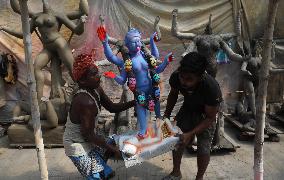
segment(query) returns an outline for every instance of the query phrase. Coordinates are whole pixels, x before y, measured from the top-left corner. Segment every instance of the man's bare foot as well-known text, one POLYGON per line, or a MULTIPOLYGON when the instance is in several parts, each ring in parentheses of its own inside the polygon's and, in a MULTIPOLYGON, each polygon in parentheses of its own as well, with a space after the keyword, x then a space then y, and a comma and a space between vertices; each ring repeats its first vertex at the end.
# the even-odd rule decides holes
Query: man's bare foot
POLYGON ((182 176, 180 171, 179 173, 172 172, 171 173, 163 178, 161 179, 164 180, 181 180, 182 176))

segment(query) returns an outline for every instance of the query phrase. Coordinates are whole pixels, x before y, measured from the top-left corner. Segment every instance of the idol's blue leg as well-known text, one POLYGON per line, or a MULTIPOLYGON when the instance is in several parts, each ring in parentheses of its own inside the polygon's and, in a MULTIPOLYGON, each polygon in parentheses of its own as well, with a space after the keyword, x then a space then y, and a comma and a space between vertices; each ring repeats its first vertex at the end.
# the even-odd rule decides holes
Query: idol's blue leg
POLYGON ((144 107, 140 105, 137 105, 136 108, 137 114, 137 118, 139 125, 139 133, 140 135, 144 135, 146 134, 147 126, 147 109, 144 107))

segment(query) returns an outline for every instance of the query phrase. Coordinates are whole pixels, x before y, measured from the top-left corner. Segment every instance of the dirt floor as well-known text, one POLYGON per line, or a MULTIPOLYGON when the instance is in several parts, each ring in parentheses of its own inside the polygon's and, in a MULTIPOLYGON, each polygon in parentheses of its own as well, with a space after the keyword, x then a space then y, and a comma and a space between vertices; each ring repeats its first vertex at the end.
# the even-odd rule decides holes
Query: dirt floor
MULTIPOLYGON (((236 136, 237 130, 229 124, 226 124, 226 131, 241 147, 235 152, 217 152, 212 155, 211 161, 206 173, 205 179, 253 179, 253 142, 243 142, 237 140, 236 136)), ((20 179, 24 180, 33 179, 40 179, 36 154, 35 149, 23 149, 21 150, 8 148, 8 137, 6 136, 0 138, 0 180, 12 180, 20 179)), ((126 169, 123 164, 123 162, 118 162, 110 161, 110 165, 115 169, 117 176, 113 179, 122 180, 146 179, 149 180, 160 179, 172 170, 172 160, 171 153, 168 153, 152 159, 140 165, 126 169)), ((62 179, 82 179, 80 175, 75 168, 69 159, 65 156, 63 148, 55 148, 51 149, 45 149, 49 173, 49 178, 53 180, 62 179)), ((283 165, 284 159, 284 135, 280 135, 280 143, 265 142, 264 149, 264 157, 265 161, 264 165, 265 175, 265 179, 277 180, 283 179, 284 173, 284 169, 283 165)), ((196 164, 196 155, 185 152, 182 162, 182 172, 184 180, 193 179, 197 171, 196 164)))
MULTIPOLYGON (((221 179, 253 179, 253 142, 241 142, 237 140, 236 135, 238 131, 226 122, 225 130, 231 138, 240 144, 240 148, 235 152, 217 152, 212 155, 211 161, 206 173, 205 178, 210 180, 221 179)), ((6 136, 0 138, 0 180, 13 180, 19 179, 24 180, 33 179, 40 179, 40 177, 35 149, 10 149, 9 144, 8 137, 6 136)), ((160 179, 169 173, 172 167, 172 157, 170 152, 147 161, 141 165, 126 169, 122 162, 116 162, 110 161, 110 164, 116 172, 116 177, 113 179, 124 180, 146 179, 151 180, 160 179)), ((55 180, 60 179, 82 179, 82 178, 70 160, 65 156, 63 148, 56 148, 52 149, 45 149, 48 166, 49 175, 49 179, 55 180)), ((264 146, 264 157, 265 161, 264 166, 264 179, 283 179, 284 175, 284 169, 283 165, 284 159, 284 135, 280 135, 280 143, 266 142, 264 146)), ((230 74, 236 74, 232 64, 225 65, 220 67, 218 80, 222 88, 224 99, 225 97, 229 105, 230 99, 234 97, 234 87, 237 87, 237 83, 230 74)), ((176 69, 182 49, 181 47, 175 47, 173 50, 176 56, 176 61, 171 64, 162 75, 163 82, 162 87, 161 107, 162 111, 165 109, 166 97, 169 90, 168 80, 171 73, 176 69)), ((196 155, 185 152, 181 167, 182 167, 183 180, 194 179, 197 170, 196 163, 196 155)), ((121 93, 121 88, 117 86, 113 86, 112 80, 102 79, 102 86, 106 87, 106 92, 114 101, 118 101, 121 93)), ((102 116, 108 120, 113 119, 113 114, 102 112, 102 116)), ((179 100, 173 112, 177 112, 183 101, 179 100)), ((116 67, 107 67, 101 71, 116 70, 116 67)), ((161 56, 164 56, 167 52, 161 50, 161 56)))

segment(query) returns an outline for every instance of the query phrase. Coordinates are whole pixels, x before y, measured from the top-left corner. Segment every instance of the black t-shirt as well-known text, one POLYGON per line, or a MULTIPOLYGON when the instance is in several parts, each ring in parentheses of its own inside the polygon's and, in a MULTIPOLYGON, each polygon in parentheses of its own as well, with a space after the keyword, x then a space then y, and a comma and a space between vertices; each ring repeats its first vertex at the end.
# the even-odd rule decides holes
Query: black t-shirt
POLYGON ((184 96, 184 100, 183 105, 180 111, 177 115, 177 121, 180 121, 181 124, 185 120, 187 125, 189 120, 194 127, 201 119, 202 121, 202 116, 204 115, 205 109, 205 105, 212 106, 218 106, 222 101, 222 95, 218 82, 211 76, 206 73, 205 74, 201 81, 197 86, 196 88, 192 90, 183 88, 181 85, 179 78, 179 73, 180 72, 176 71, 171 75, 169 82, 172 88, 179 90, 180 93, 184 96))
POLYGON ((218 82, 211 76, 206 73, 205 74, 202 80, 195 89, 192 90, 183 88, 181 85, 179 78, 179 73, 180 72, 176 71, 171 75, 169 82, 172 88, 174 88, 180 91, 180 92, 184 97, 184 103, 188 108, 188 110, 192 110, 194 111, 200 109, 204 109, 204 105, 213 106, 217 106, 222 100, 222 96, 220 88, 218 82))

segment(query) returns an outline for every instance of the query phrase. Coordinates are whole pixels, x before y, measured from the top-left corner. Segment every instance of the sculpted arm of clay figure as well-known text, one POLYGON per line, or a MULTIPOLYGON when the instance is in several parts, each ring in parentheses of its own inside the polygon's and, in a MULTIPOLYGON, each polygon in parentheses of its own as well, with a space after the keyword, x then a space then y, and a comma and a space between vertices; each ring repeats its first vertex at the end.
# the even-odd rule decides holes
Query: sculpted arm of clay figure
POLYGON ((81 16, 85 15, 88 15, 89 14, 89 10, 88 1, 86 0, 80 0, 79 5, 79 9, 75 11, 71 12, 70 11, 67 15, 67 17, 71 20, 79 19, 81 16))
POLYGON ((167 103, 165 112, 164 113, 164 118, 168 118, 169 119, 173 109, 176 103, 178 98, 179 90, 173 87, 171 87, 171 89, 167 99, 167 103))
POLYGON ((251 76, 253 75, 246 69, 248 64, 247 60, 246 62, 245 60, 242 64, 241 69, 241 73, 242 71, 244 75, 245 74, 251 76))
POLYGON ((240 55, 234 52, 233 51, 224 41, 220 41, 220 46, 228 56, 230 60, 238 62, 243 62, 244 60, 244 58, 240 55))
POLYGON ((124 69, 124 68, 121 69, 121 73, 120 75, 116 75, 116 74, 110 71, 109 72, 105 72, 104 74, 106 77, 114 79, 118 84, 123 85, 126 83, 127 79, 127 73, 124 69))
MULTIPOLYGON (((0 31, 3 31, 9 34, 18 38, 23 39, 23 32, 15 29, 11 30, 13 29, 9 29, 3 26, 0 26, 0 31)), ((34 21, 32 18, 30 21, 30 31, 32 34, 35 29, 34 21)))
MULTIPOLYGON (((82 136, 90 142, 98 146, 106 149, 117 154, 120 154, 119 150, 117 147, 106 143, 105 139, 95 134, 94 130, 95 128, 94 117, 98 115, 98 109, 97 109, 94 101, 90 100, 90 98, 89 97, 84 95, 81 99, 82 99, 80 104, 79 107, 81 126, 81 132, 82 136)), ((73 109, 79 109, 77 108, 73 107, 75 108, 73 109)), ((72 116, 72 112, 71 110, 71 114, 72 116)))
POLYGON ((158 74, 164 71, 167 66, 169 63, 170 62, 174 60, 174 58, 173 53, 169 53, 169 55, 168 53, 164 59, 164 60, 156 69, 156 73, 158 73, 158 74))
POLYGON ((100 95, 101 99, 101 103, 103 107, 107 109, 108 111, 112 113, 116 113, 124 111, 130 108, 135 106, 136 105, 136 101, 134 100, 124 103, 113 103, 105 93, 101 87, 98 88, 100 95))
POLYGON ((186 39, 193 40, 194 38, 195 36, 196 38, 196 34, 192 33, 184 33, 179 31, 179 29, 177 19, 178 13, 178 9, 174 9, 172 12, 172 24, 171 31, 172 35, 180 39, 186 39))
MULTIPOLYGON (((12 9, 15 13, 17 13, 21 15, 21 12, 19 2, 18 0, 10 0, 10 4, 12 9)), ((28 9, 28 13, 30 18, 34 17, 36 13, 31 11, 32 10, 28 9)))
POLYGON ((79 23, 77 25, 72 21, 64 14, 57 14, 56 16, 60 23, 64 24, 67 28, 68 28, 74 33, 78 35, 81 35, 84 31, 84 23, 86 22, 87 16, 85 15, 81 16, 80 19, 79 23))
POLYGON ((116 56, 117 55, 114 55, 110 46, 108 42, 108 36, 106 32, 104 27, 102 26, 100 26, 97 30, 97 32, 98 36, 101 41, 103 45, 104 51, 105 57, 106 55, 107 60, 121 68, 123 68, 124 64, 124 61, 116 56))

